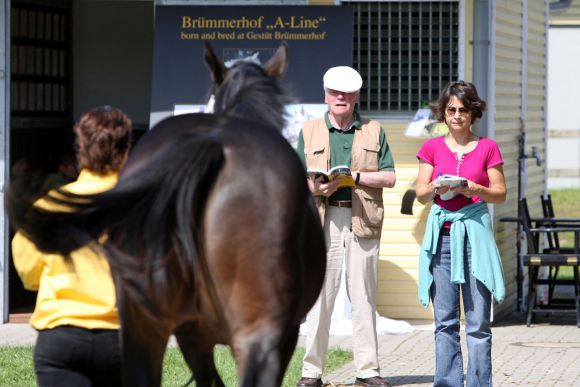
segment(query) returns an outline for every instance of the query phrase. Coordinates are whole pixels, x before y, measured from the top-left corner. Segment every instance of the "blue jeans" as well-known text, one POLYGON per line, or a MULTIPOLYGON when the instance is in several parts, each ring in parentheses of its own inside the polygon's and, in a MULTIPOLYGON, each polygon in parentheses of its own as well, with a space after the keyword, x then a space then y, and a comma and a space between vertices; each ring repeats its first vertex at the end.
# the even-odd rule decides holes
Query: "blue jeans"
MULTIPOLYGON (((450 283, 451 273, 450 237, 442 235, 439 241, 437 254, 432 259, 431 268, 434 280, 431 289, 431 296, 434 308, 436 365, 435 370, 434 386, 464 386, 462 354, 460 344, 460 285, 450 283)), ((468 355, 467 380, 467 387, 484 387, 492 386, 492 369, 491 356, 492 334, 490 324, 491 304, 492 298, 490 291, 471 274, 471 246, 466 238, 464 249, 465 265, 465 283, 461 285, 465 319, 468 355)))

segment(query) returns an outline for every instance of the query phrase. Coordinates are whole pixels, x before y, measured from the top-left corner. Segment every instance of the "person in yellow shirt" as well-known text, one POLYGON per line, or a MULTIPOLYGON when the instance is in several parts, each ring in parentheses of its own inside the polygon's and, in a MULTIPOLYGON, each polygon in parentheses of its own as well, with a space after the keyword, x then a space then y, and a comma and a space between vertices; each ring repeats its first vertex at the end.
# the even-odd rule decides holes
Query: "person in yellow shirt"
MULTIPOLYGON (((16 232, 12 242, 12 255, 16 269, 26 289, 38 291, 35 309, 29 323, 39 332, 34 351, 34 363, 38 386, 121 386, 121 358, 119 342, 119 321, 114 286, 108 262, 102 254, 89 247, 83 247, 73 252, 66 258, 61 255, 43 253, 20 232, 16 232)), ((83 115, 74 129, 76 140, 76 152, 80 173, 76 181, 64 186, 64 190, 76 194, 88 194, 101 192, 113 188, 117 181, 118 173, 127 158, 131 142, 132 123, 128 116, 119 109, 107 105, 93 109, 83 115)), ((45 199, 39 199, 34 205, 49 210, 57 210, 57 205, 45 199)))

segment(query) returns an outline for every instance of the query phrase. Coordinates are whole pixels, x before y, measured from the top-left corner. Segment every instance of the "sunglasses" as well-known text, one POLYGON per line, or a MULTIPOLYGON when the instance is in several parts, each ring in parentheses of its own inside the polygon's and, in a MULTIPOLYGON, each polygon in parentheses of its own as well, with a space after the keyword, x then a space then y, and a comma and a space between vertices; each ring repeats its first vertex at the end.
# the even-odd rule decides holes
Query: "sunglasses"
POLYGON ((459 113, 459 115, 462 116, 466 116, 470 114, 470 112, 468 109, 461 107, 462 108, 451 107, 447 107, 445 111, 448 116, 455 116, 458 111, 459 113))

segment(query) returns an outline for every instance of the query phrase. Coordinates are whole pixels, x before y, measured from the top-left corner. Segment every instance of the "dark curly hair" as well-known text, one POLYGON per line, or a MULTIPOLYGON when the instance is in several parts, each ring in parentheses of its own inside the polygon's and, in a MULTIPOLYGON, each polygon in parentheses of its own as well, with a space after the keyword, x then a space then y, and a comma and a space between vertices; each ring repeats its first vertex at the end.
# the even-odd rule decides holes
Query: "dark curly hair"
POLYGON ((429 105, 434 116, 438 122, 445 122, 445 111, 450 99, 455 96, 461 101, 464 106, 472 115, 472 122, 482 117, 483 113, 486 108, 486 102, 479 97, 475 86, 472 83, 461 80, 459 81, 452 81, 447 84, 441 92, 437 100, 433 101, 429 105))
POLYGON ((103 174, 110 172, 116 172, 120 170, 127 158, 131 142, 132 123, 128 116, 118 108, 107 106, 101 106, 84 113, 74 128, 76 139, 76 151, 79 169, 86 168, 96 173, 103 174))

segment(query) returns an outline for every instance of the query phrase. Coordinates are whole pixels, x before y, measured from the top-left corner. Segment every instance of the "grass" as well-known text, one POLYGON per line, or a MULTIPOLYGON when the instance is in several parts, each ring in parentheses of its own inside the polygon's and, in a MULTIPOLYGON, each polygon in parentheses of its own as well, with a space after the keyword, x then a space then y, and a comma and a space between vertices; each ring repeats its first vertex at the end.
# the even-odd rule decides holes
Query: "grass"
MULTIPOLYGON (((20 347, 0 347, 0 387, 9 386, 36 386, 33 362, 33 346, 22 346, 20 347)), ((188 367, 185 363, 180 351, 174 347, 169 347, 165 354, 163 369, 163 386, 183 386, 189 379, 191 375, 188 367)), ((228 346, 218 346, 214 352, 214 361, 226 386, 231 387, 238 385, 235 365, 228 346)), ((295 386, 300 377, 304 348, 298 347, 294 353, 288 368, 282 386, 287 387, 295 386)), ((330 349, 327 355, 326 372, 331 372, 352 360, 352 352, 337 349, 330 349)))
MULTIPOLYGON (((580 218, 580 207, 579 203, 580 199, 580 189, 574 188, 567 188, 563 189, 554 189, 548 190, 551 196, 554 209, 554 213, 556 217, 565 218, 580 218)), ((574 233, 559 233, 559 239, 561 247, 574 247, 574 233)), ((560 279, 573 279, 573 273, 572 266, 564 266, 559 268, 558 277, 560 279)))
POLYGON ((36 386, 36 382, 33 364, 33 347, 29 346, 25 346, 21 347, 0 347, 0 386, 4 387, 15 386, 36 386))
POLYGON ((576 218, 580 218, 580 207, 579 203, 580 199, 580 189, 576 188, 568 188, 564 189, 553 189, 549 190, 552 200, 556 217, 576 218))

